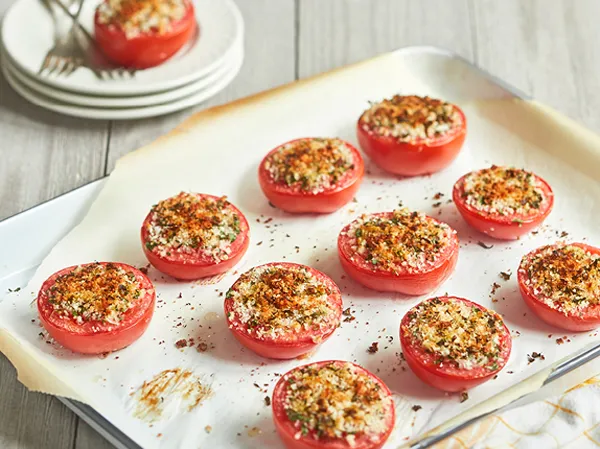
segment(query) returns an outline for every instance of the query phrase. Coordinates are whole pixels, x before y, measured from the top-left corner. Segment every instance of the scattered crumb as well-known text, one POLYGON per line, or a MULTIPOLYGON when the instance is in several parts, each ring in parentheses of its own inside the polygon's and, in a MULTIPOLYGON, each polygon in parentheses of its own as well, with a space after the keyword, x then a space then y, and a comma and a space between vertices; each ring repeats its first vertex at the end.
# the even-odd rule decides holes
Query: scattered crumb
POLYGON ((481 247, 485 249, 489 249, 493 248, 493 245, 487 245, 483 242, 482 241, 478 241, 477 244, 481 247))
POLYGON ((418 410, 422 409, 422 406, 418 405, 413 405, 412 410, 415 412, 420 411, 418 410))
POLYGON ((212 427, 210 425, 206 425, 204 429, 206 433, 210 433, 212 431, 212 427))
POLYGON ((183 339, 179 339, 181 340, 176 341, 175 346, 179 349, 187 347, 188 343, 187 344, 187 340, 183 339))
POLYGON ((527 356, 528 364, 529 364, 533 363, 536 359, 545 360, 545 356, 541 353, 537 352, 532 352, 531 355, 527 354, 527 356))
POLYGON ((379 343, 377 342, 373 342, 369 347, 367 350, 368 353, 373 354, 377 353, 379 349, 379 343))
POLYGON ((460 403, 462 403, 468 400, 469 398, 468 393, 466 392, 462 392, 460 398, 460 403))
POLYGON ((512 274, 510 270, 506 271, 508 272, 500 272, 499 276, 505 281, 511 280, 510 279, 512 274))
POLYGON ((492 285, 492 290, 491 288, 490 296, 493 295, 495 295, 497 291, 501 286, 501 285, 495 282, 492 285))
POLYGON ((270 406, 271 404, 271 400, 269 396, 265 396, 264 399, 265 406, 270 406))

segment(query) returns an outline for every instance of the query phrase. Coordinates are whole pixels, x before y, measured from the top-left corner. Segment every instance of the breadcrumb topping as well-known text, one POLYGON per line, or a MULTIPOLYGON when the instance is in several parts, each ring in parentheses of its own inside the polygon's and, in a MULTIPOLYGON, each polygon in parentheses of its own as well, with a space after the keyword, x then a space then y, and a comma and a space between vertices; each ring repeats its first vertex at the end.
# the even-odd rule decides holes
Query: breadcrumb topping
POLYGON ((219 198, 205 195, 182 192, 178 195, 162 201, 153 206, 149 222, 147 224, 148 238, 146 244, 147 249, 163 257, 172 255, 174 252, 211 258, 216 262, 229 259, 231 252, 231 245, 238 237, 241 231, 239 214, 224 196, 219 198))
POLYGON ((284 380, 287 384, 284 408, 288 418, 298 430, 296 438, 310 434, 317 439, 325 439, 344 438, 352 448, 356 438, 365 435, 375 436, 388 431, 390 410, 392 406, 392 399, 385 389, 362 369, 350 363, 335 361, 322 365, 314 364, 294 369, 284 376, 284 380))
POLYGON ((525 217, 539 213, 540 209, 548 204, 549 198, 544 189, 544 183, 534 174, 522 169, 507 167, 493 166, 488 168, 472 172, 466 175, 464 179, 462 196, 468 205, 474 209, 482 212, 498 214, 505 216, 513 215, 525 217))
POLYGON ((569 315, 578 313, 589 306, 597 306, 600 302, 600 256, 574 244, 565 245, 547 245, 525 256, 522 260, 520 266, 520 271, 526 274, 525 283, 532 291, 536 297, 552 308, 569 315))
POLYGON ((290 142, 282 146, 265 160, 265 167, 270 174, 273 181, 300 191, 318 193, 334 187, 346 172, 354 168, 354 155, 347 143, 340 139, 334 138, 308 138, 290 142))
POLYGON ((47 300, 57 314, 73 319, 80 324, 85 322, 98 321, 117 325, 123 319, 125 314, 145 293, 134 273, 130 272, 115 264, 90 263, 78 266, 70 272, 60 275, 49 289, 47 293, 47 300))
POLYGON ((422 213, 403 208, 390 213, 363 215, 351 223, 345 232, 350 239, 350 247, 353 252, 372 265, 374 269, 396 273, 405 272, 418 272, 436 262, 448 247, 455 239, 456 231, 446 224, 433 219, 422 213))
POLYGON ((435 365, 450 364, 461 369, 471 369, 477 367, 484 367, 492 371, 496 370, 503 364, 501 338, 505 331, 502 319, 497 313, 484 308, 469 304, 457 298, 448 297, 443 299, 435 298, 424 301, 413 308, 407 314, 408 324, 402 328, 402 332, 416 345, 435 357, 435 365))
POLYGON ((271 264, 253 268, 242 275, 228 291, 226 297, 234 302, 228 318, 231 320, 235 318, 246 327, 247 332, 260 338, 274 338, 284 336, 293 336, 303 332, 314 332, 316 340, 320 338, 318 334, 337 326, 341 312, 341 305, 334 303, 330 296, 337 293, 332 286, 305 267, 297 265, 271 264))
POLYGON ((370 108, 363 113, 360 120, 364 130, 373 132, 381 136, 393 137, 402 142, 411 142, 441 137, 452 132, 463 125, 464 121, 456 106, 438 99, 412 95, 408 96, 396 95, 394 97, 372 104, 370 108))
POLYGON ((183 18, 190 3, 185 0, 104 0, 98 7, 98 21, 102 24, 110 24, 120 27, 125 33, 127 38, 130 39, 145 33, 156 32, 163 34, 171 30, 173 23, 183 18))

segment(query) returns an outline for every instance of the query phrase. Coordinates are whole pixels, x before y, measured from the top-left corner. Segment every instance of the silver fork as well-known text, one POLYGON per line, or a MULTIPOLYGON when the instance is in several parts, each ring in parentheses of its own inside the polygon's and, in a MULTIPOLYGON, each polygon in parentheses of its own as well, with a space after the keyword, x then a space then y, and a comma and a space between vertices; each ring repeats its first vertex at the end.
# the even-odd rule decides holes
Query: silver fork
POLYGON ((114 79, 122 77, 131 77, 135 76, 135 70, 131 70, 117 66, 107 59, 97 46, 95 40, 81 24, 78 20, 84 0, 71 0, 68 5, 63 4, 61 0, 42 0, 53 16, 55 28, 55 44, 45 57, 39 73, 46 71, 46 73, 68 76, 80 67, 87 67, 100 79, 114 79), (72 24, 68 32, 64 35, 60 33, 53 6, 58 6, 71 20, 72 24))
MULTIPOLYGON (((58 18, 53 7, 52 0, 41 0, 53 17, 54 27, 54 45, 47 53, 43 61, 38 73, 54 74, 68 76, 72 74, 75 70, 84 65, 86 55, 82 48, 76 35, 79 31, 74 22, 66 34, 60 30, 58 18)), ((69 14, 73 8, 72 18, 75 22, 78 18, 83 4, 83 0, 71 0, 68 9, 69 14)))

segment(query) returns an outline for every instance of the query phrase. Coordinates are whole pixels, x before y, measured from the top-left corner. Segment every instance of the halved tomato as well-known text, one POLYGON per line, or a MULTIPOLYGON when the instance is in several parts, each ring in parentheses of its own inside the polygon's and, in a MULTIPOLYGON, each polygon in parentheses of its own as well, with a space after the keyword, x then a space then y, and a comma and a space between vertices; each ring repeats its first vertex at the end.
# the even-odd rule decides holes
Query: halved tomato
POLYGON ((105 0, 97 7, 94 19, 95 39, 99 47, 106 56, 115 63, 128 68, 143 69, 159 65, 172 56, 188 42, 195 32, 197 26, 192 2, 188 0, 170 0, 163 2, 157 2, 150 0, 105 0))
POLYGON ((540 226, 552 210, 554 199, 554 195, 548 183, 538 176, 532 173, 521 169, 495 166, 488 168, 471 172, 460 178, 455 184, 453 190, 453 200, 458 210, 465 220, 475 229, 497 239, 510 240, 516 239, 540 226))
POLYGON ((273 205, 285 211, 299 213, 329 213, 338 209, 352 200, 358 190, 364 174, 364 163, 359 151, 349 143, 337 138, 302 138, 285 143, 268 153, 259 165, 259 183, 265 195, 273 205))
POLYGON ((192 280, 224 273, 237 264, 249 247, 249 225, 241 211, 227 201, 226 197, 218 197, 206 194, 183 192, 175 196, 162 201, 152 207, 141 228, 141 239, 145 254, 151 264, 160 271, 177 279, 192 280))
POLYGON ((510 355, 512 344, 510 333, 499 314, 480 305, 462 298, 447 296, 425 300, 409 310, 402 320, 400 326, 400 339, 403 353, 408 365, 417 376, 426 383, 441 390, 452 392, 467 390, 495 376, 506 364, 510 355))
POLYGON ((298 264, 281 262, 266 264, 253 268, 242 275, 230 288, 224 302, 225 315, 229 326, 234 335, 242 344, 261 356, 278 359, 291 359, 311 352, 332 335, 339 325, 342 312, 342 300, 340 291, 334 281, 324 274, 310 267, 298 264))
POLYGON ((538 317, 550 325, 566 330, 578 332, 591 330, 600 327, 600 249, 583 243, 558 243, 553 245, 546 245, 531 252, 524 256, 518 269, 518 283, 524 301, 538 317))
POLYGON ((38 294, 37 305, 41 323, 53 339, 66 348, 78 353, 91 354, 99 354, 119 350, 131 344, 145 332, 153 315, 155 300, 155 289, 149 278, 137 269, 127 264, 107 262, 96 262, 62 269, 48 278, 43 284, 38 294))
POLYGON ((292 369, 280 378, 274 390, 272 404, 275 427, 287 449, 378 449, 383 446, 391 433, 395 423, 395 409, 391 393, 383 381, 365 369, 356 364, 344 361, 321 361, 292 369))
POLYGON ((362 114, 357 123, 357 136, 361 149, 381 168, 392 173, 404 176, 414 176, 434 173, 448 166, 457 156, 464 143, 467 129, 466 118, 462 110, 456 105, 427 97, 397 95, 393 97, 374 104, 362 114))
POLYGON ((338 253, 343 268, 354 280, 373 290, 398 292, 410 295, 423 295, 436 289, 451 275, 457 263, 459 246, 456 231, 446 224, 418 212, 403 209, 392 212, 384 212, 362 216, 342 229, 338 238, 338 253))

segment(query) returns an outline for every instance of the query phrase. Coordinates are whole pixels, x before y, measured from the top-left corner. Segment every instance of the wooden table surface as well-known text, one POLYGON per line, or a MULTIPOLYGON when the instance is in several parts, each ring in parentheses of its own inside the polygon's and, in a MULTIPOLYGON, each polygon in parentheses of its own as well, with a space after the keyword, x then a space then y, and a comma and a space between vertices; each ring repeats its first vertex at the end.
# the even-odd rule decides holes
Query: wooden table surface
MULTIPOLYGON (((215 98, 195 108, 159 118, 127 122, 82 120, 54 114, 29 104, 14 93, 0 74, 0 219, 4 218, 108 174, 120 156, 149 142, 169 130, 195 111, 328 70, 404 46, 424 44, 440 46, 451 50, 600 133, 600 28, 597 23, 600 12, 600 1, 593 0, 237 0, 246 24, 245 63, 236 80, 215 98)), ((113 447, 53 397, 29 392, 17 382, 13 366, 0 354, 0 447, 4 449, 103 449, 113 447)), ((0 0, 0 14, 5 11, 14 0, 0 0)))

